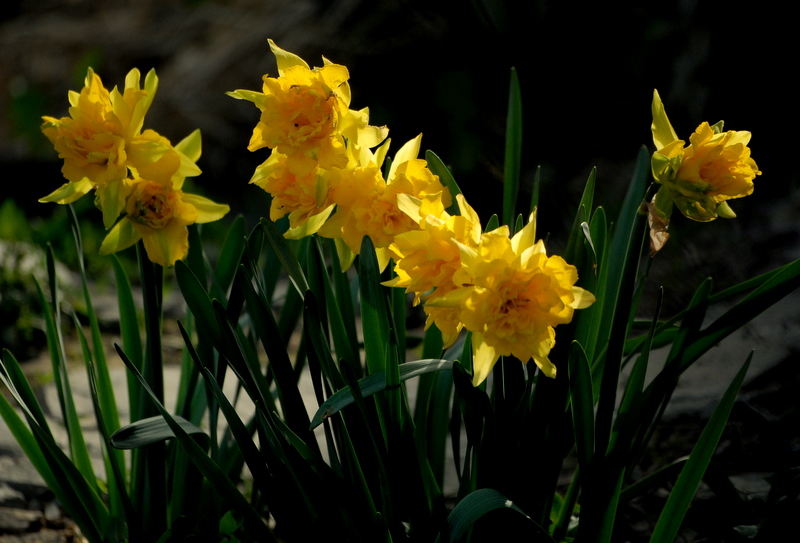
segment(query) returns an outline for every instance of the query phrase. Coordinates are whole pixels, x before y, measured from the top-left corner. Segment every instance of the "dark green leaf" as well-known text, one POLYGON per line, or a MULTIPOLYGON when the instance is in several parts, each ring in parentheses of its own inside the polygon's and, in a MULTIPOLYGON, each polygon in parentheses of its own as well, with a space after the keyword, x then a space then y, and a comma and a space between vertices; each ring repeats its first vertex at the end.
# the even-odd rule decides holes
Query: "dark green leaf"
POLYGON ((702 478, 715 451, 732 409, 737 395, 748 369, 753 355, 752 351, 729 387, 715 410, 692 451, 662 511, 651 538, 651 543, 670 543, 674 541, 684 517, 690 506, 702 478))
MULTIPOLYGON (((155 443, 174 438, 175 434, 162 416, 158 415, 134 422, 119 429, 111 437, 111 445, 118 449, 137 449, 155 443)), ((187 434, 201 434, 207 437, 206 433, 200 428, 183 418, 175 415, 174 419, 187 434)))
POLYGON ((507 116, 505 148, 503 206, 503 224, 513 227, 513 221, 516 214, 516 205, 518 197, 522 154, 522 97, 516 70, 512 67, 511 72, 509 96, 507 116))
MULTIPOLYGON (((554 542, 547 532, 526 515, 516 504, 494 489, 479 489, 467 495, 460 501, 449 515, 447 520, 450 533, 450 542, 454 542, 463 536, 476 521, 489 512, 501 509, 508 509, 517 512, 528 521, 529 529, 526 535, 529 539, 525 538, 526 541, 537 541, 554 542)), ((439 543, 440 538, 436 537, 439 543)))
POLYGON ((278 230, 274 223, 262 218, 261 223, 266 238, 298 292, 302 297, 309 288, 308 284, 295 256, 284 237, 278 230))
POLYGON ((120 348, 115 344, 118 353, 128 369, 134 373, 142 386, 146 391, 161 415, 173 432, 178 441, 212 486, 223 498, 228 506, 239 512, 243 516, 252 536, 268 542, 277 541, 258 513, 217 465, 193 439, 188 435, 177 421, 167 411, 142 376, 120 348))
POLYGON ((380 283, 380 272, 374 247, 369 237, 365 236, 362 241, 358 264, 361 298, 362 325, 367 366, 370 373, 376 373, 384 370, 386 358, 386 346, 389 340, 389 314, 386 301, 385 289, 380 283))
POLYGON ((574 431, 579 464, 585 468, 592 461, 594 441, 594 401, 592 389, 592 378, 588 360, 580 344, 573 341, 570 347, 569 356, 569 381, 574 431))
MULTIPOLYGON (((346 387, 335 393, 322 404, 312 419, 311 424, 312 429, 316 427, 326 419, 333 415, 354 401, 350 388, 346 387)), ((445 370, 452 368, 452 361, 441 359, 408 362, 399 366, 399 378, 401 382, 413 377, 434 371, 445 370)), ((359 380, 359 388, 363 397, 368 397, 386 388, 386 377, 383 370, 359 380)))

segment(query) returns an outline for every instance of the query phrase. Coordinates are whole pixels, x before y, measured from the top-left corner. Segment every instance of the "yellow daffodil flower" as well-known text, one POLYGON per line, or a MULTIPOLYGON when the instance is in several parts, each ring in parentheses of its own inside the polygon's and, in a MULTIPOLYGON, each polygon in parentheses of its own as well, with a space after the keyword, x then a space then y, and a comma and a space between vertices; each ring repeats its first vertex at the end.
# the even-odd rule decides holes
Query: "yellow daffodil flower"
MULTIPOLYGON (((70 117, 61 118, 45 117, 42 130, 65 161, 61 171, 69 182, 39 201, 68 204, 96 188, 96 200, 103 213, 104 226, 110 228, 124 208, 132 187, 129 177, 129 171, 136 176, 160 180, 164 171, 179 186, 185 177, 200 174, 199 170, 192 159, 177 147, 173 148, 167 139, 152 130, 142 131, 143 121, 157 90, 158 79, 153 69, 148 73, 142 88, 138 69, 133 69, 127 74, 123 93, 115 87, 110 93, 104 86, 99 76, 90 67, 85 80, 85 87, 79 92, 69 92, 70 117)), ((199 149, 199 132, 189 137, 183 146, 191 152, 194 145, 199 149)))
POLYGON ((316 167, 306 175, 295 175, 287 165, 288 157, 274 151, 267 160, 257 168, 250 182, 262 188, 272 196, 270 219, 276 221, 285 216, 289 216, 291 232, 287 237, 297 237, 302 230, 301 237, 315 233, 322 225, 333 209, 328 181, 328 171, 316 167))
POLYGON ((354 144, 371 149, 387 137, 388 128, 368 126, 368 110, 355 111, 349 109, 350 100, 349 75, 347 68, 324 59, 324 66, 311 69, 303 59, 280 48, 269 39, 270 48, 276 56, 279 78, 263 76, 262 92, 239 90, 227 93, 232 97, 253 102, 261 111, 261 118, 254 130, 248 147, 251 151, 267 147, 289 157, 288 164, 297 175, 306 175, 316 166, 325 169, 346 167, 345 138, 354 144))
POLYGON ((125 218, 117 223, 101 244, 99 254, 111 254, 129 247, 141 239, 149 259, 153 262, 165 266, 173 266, 176 261, 186 257, 189 247, 187 226, 191 224, 211 222, 222 218, 229 210, 229 206, 216 203, 204 197, 185 193, 162 183, 148 180, 138 179, 132 183, 132 192, 127 202, 125 218))
POLYGON ((444 209, 452 203, 449 192, 429 170, 425 161, 417 158, 420 136, 406 144, 398 152, 390 170, 388 182, 384 181, 380 166, 385 152, 383 146, 375 156, 368 149, 356 148, 360 155, 352 160, 346 169, 331 172, 331 201, 337 205, 336 212, 319 231, 320 236, 334 238, 340 238, 353 253, 358 254, 363 236, 368 235, 376 248, 381 269, 385 267, 390 257, 388 248, 398 234, 419 229, 418 222, 400 209, 401 194, 420 199, 439 200, 444 209))
POLYGON ((546 376, 555 378, 556 368, 547 357, 555 342, 554 327, 571 321, 574 310, 588 307, 596 300, 592 294, 574 285, 578 278, 576 268, 568 264, 559 256, 547 256, 543 241, 534 242, 535 229, 533 215, 529 224, 511 238, 505 226, 482 235, 479 245, 473 248, 459 243, 462 267, 452 277, 456 288, 442 297, 426 301, 426 306, 458 308, 460 322, 472 333, 473 355, 473 382, 476 386, 486 379, 500 356, 512 355, 526 363, 532 359, 546 376))
POLYGON ((711 221, 718 217, 731 218, 736 216, 727 204, 727 200, 747 196, 753 192, 753 179, 761 174, 747 147, 751 134, 745 131, 723 131, 723 121, 712 126, 704 121, 691 136, 689 145, 684 148, 684 140, 679 140, 667 117, 658 92, 654 91, 652 107, 653 121, 652 128, 653 138, 656 149, 651 162, 654 179, 662 185, 654 198, 653 208, 661 217, 662 221, 668 221, 673 204, 688 218, 703 222, 711 221))
POLYGON ((85 87, 78 93, 70 90, 69 99, 71 105, 69 109, 70 117, 60 118, 44 117, 43 133, 53 144, 60 157, 64 159, 62 173, 69 182, 42 200, 63 203, 70 203, 87 193, 95 186, 118 181, 127 177, 127 154, 125 137, 126 129, 119 117, 115 114, 109 91, 104 87, 99 76, 90 68, 85 79, 85 87))
MULTIPOLYGON (((386 286, 402 287, 415 295, 414 304, 442 297, 456 288, 452 277, 461 267, 459 243, 469 247, 478 247, 481 235, 481 226, 478 216, 461 194, 456 196, 461 215, 450 216, 445 210, 440 199, 427 199, 421 200, 403 194, 398 195, 401 209, 418 223, 419 229, 397 235, 388 250, 394 260, 396 277, 382 284, 386 286)), ((445 348, 455 342, 463 325, 459 320, 459 307, 435 307, 426 303, 424 309, 427 316, 426 329, 435 324, 442 333, 445 348)))

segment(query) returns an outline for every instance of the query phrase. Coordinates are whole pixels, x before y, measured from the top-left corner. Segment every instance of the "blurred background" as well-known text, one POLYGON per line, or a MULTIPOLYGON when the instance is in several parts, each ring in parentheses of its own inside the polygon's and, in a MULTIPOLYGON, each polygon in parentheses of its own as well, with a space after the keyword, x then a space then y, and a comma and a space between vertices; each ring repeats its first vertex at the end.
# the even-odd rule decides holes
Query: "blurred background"
MULTIPOLYGON (((796 48, 789 20, 762 3, 752 3, 745 14, 720 2, 693 1, 596 3, 580 9, 573 3, 542 0, 526 2, 503 0, 386 0, 382 2, 302 0, 8 0, 0 10, 0 167, 5 180, 0 205, 0 239, 55 246, 58 255, 69 264, 74 251, 63 207, 36 201, 62 184, 61 161, 40 129, 42 115, 67 116, 67 91, 81 89, 87 67, 93 67, 108 88, 124 84, 124 75, 133 67, 157 70, 161 86, 144 124, 176 142, 198 127, 203 135, 202 175, 191 182, 190 189, 231 205, 231 217, 242 212, 251 226, 268 211, 266 193, 246 182, 269 151, 247 152, 246 145, 260 114, 252 104, 227 97, 224 92, 240 88, 260 90, 262 74, 277 75, 267 38, 318 66, 323 56, 350 68, 353 108, 370 107, 372 124, 389 126, 395 152, 407 140, 423 132, 423 149, 433 149, 448 165, 483 221, 500 211, 505 121, 511 66, 517 69, 523 94, 523 170, 518 212, 527 213, 533 174, 541 166, 539 230, 553 253, 561 249, 585 180, 594 166, 598 167, 598 201, 614 216, 642 144, 652 153, 650 102, 657 87, 677 133, 686 140, 700 122, 724 120, 727 129, 752 131, 751 153, 764 174, 756 179, 755 195, 731 203, 739 219, 698 224, 676 216, 671 229, 672 239, 654 265, 653 276, 668 288, 666 312, 672 312, 671 300, 683 300, 704 276, 713 275, 721 288, 799 257, 796 143, 788 135, 797 116, 788 64, 796 48)), ((104 234, 89 196, 75 204, 82 215, 87 255, 94 255, 104 234)), ((6 283, 15 281, 20 251, 6 248, 2 260, 6 283)), ((90 259, 90 267, 108 267, 104 259, 90 259)))

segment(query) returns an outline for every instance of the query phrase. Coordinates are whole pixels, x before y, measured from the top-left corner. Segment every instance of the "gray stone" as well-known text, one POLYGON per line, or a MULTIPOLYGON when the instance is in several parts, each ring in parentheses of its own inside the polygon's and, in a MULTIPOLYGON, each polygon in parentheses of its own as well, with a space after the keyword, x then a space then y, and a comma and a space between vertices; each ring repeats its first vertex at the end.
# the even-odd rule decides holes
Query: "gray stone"
POLYGON ((5 483, 0 482, 0 507, 17 508, 23 508, 26 503, 26 498, 24 494, 5 483))
POLYGON ((41 513, 27 510, 14 508, 0 507, 0 533, 7 534, 14 534, 37 531, 41 528, 41 513))

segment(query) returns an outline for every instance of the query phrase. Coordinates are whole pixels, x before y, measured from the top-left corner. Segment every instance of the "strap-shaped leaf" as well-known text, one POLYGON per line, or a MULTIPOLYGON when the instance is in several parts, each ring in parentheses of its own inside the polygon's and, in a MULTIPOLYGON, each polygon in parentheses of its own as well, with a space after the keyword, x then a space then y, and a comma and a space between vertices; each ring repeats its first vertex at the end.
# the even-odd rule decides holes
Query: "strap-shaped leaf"
MULTIPOLYGON (((233 281, 238 267, 245 249, 246 231, 244 218, 240 215, 238 215, 229 229, 222 247, 215 272, 215 285, 220 291, 223 296, 230 287, 233 281)), ((219 297, 215 292, 214 297, 219 297)))
POLYGON ((578 256, 579 251, 582 246, 585 235, 581 225, 588 222, 592 212, 593 199, 596 182, 596 168, 593 168, 587 180, 570 233, 567 248, 564 254, 565 260, 574 265, 578 256))
POLYGON ((242 289, 254 327, 268 357, 275 381, 277 392, 284 415, 292 428, 299 430, 308 426, 308 417, 301 395, 297 386, 297 379, 275 319, 269 306, 265 293, 255 291, 250 274, 244 266, 240 269, 238 285, 242 289))
POLYGON ((507 117, 504 166, 504 183, 503 206, 503 224, 513 227, 513 219, 516 214, 516 206, 518 198, 522 151, 522 100, 520 87, 516 69, 512 67, 511 71, 507 117))
POLYGON ((48 430, 42 428, 24 401, 14 383, 8 379, 9 375, 8 369, 18 365, 13 357, 6 351, 7 365, 0 363, 0 382, 6 385, 14 398, 21 407, 31 433, 27 434, 18 417, 5 399, 1 402, 4 407, 0 410, 10 422, 9 427, 18 434, 25 436, 25 440, 19 442, 29 447, 34 454, 28 456, 50 488, 65 508, 91 541, 101 541, 100 533, 104 533, 108 527, 110 518, 107 509, 100 499, 94 487, 89 485, 83 475, 59 447, 48 430), (27 439, 29 434, 36 443, 27 439), (14 417, 6 417, 6 412, 14 417))
MULTIPOLYGON (((111 445, 118 449, 137 449, 158 442, 174 438, 175 434, 163 417, 159 415, 137 421, 121 428, 111 435, 111 445)), ((198 434, 207 435, 202 429, 182 417, 174 416, 175 420, 187 434, 198 434)))
MULTIPOLYGON (((116 255, 112 255, 112 262, 114 269, 120 317, 120 333, 124 350, 129 353, 132 360, 140 370, 143 358, 141 336, 130 281, 116 255)), ((129 413, 140 413, 139 401, 140 399, 139 390, 132 375, 126 374, 129 403, 129 413)))
MULTIPOLYGON (((318 427, 326 419, 338 412, 345 407, 353 403, 353 396, 350 387, 345 387, 334 394, 323 403, 315 414, 311 422, 311 429, 318 427)), ((401 382, 413 377, 435 371, 452 369, 453 362, 442 359, 430 359, 406 363, 399 366, 399 378, 401 382)), ((381 391, 386 388, 386 378, 385 373, 381 371, 359 380, 359 388, 363 397, 367 397, 381 391)))
POLYGON ((700 482, 715 451, 732 409, 737 395, 752 360, 752 351, 725 393, 700 436, 687 461, 662 511, 651 538, 651 543, 669 543, 674 541, 684 517, 698 488, 700 482))
POLYGON ((384 288, 380 283, 380 271, 374 246, 368 235, 363 237, 358 264, 358 270, 361 298, 362 325, 367 366, 370 373, 376 373, 384 370, 386 358, 386 347, 389 336, 389 317, 384 288))
POLYGON ((129 370, 134 374, 181 445, 215 491, 219 493, 228 506, 234 509, 243 516, 252 536, 259 540, 268 542, 277 541, 272 533, 252 506, 220 468, 186 432, 175 418, 171 416, 139 372, 118 345, 114 345, 118 354, 129 370))
POLYGON ((592 388, 592 378, 588 360, 580 344, 573 341, 570 347, 568 364, 570 393, 572 406, 572 414, 576 446, 579 464, 585 468, 591 461, 593 455, 594 437, 594 400, 592 388))
POLYGON ((52 306, 46 301, 42 289, 36 284, 41 303, 44 310, 46 324, 48 348, 50 352, 54 376, 61 408, 62 419, 69 437, 70 458, 96 492, 98 489, 96 479, 81 427, 74 400, 65 361, 64 344, 61 331, 57 284, 55 274, 55 267, 52 247, 48 247, 47 257, 52 306))
MULTIPOLYGON (((55 491, 56 481, 49 465, 32 432, 25 424, 20 416, 14 409, 4 394, 0 394, 0 413, 18 444, 45 481, 48 487, 55 491)), ((44 417, 32 391, 20 368, 19 363, 10 351, 4 349, 3 358, 0 362, 0 382, 6 386, 21 408, 29 412, 28 418, 38 421, 38 416, 33 415, 34 410, 38 412, 43 421, 44 417)))
POLYGON ((177 261, 175 267, 175 275, 182 294, 195 319, 198 334, 209 339, 214 344, 218 346, 221 342, 221 335, 218 327, 214 310, 209 295, 201 282, 188 266, 181 261, 177 261))
POLYGON ((290 248, 287 242, 274 223, 265 219, 261 219, 261 225, 266 238, 288 275, 291 281, 301 296, 309 289, 308 284, 296 257, 290 248))
MULTIPOLYGON (((501 493, 493 489, 486 488, 477 490, 467 495, 460 501, 449 515, 447 520, 450 533, 450 542, 454 542, 463 536, 466 532, 476 521, 489 512, 501 509, 508 509, 518 513, 527 520, 530 527, 528 535, 533 538, 528 541, 535 541, 554 542, 547 532, 527 515, 516 505, 501 493)), ((440 535, 435 541, 441 542, 440 535)))
MULTIPOLYGON (((609 440, 624 342, 629 326, 631 301, 644 231, 643 218, 637 216, 638 207, 644 195, 647 177, 649 173, 649 153, 643 147, 639 153, 634 173, 619 216, 611 245, 607 281, 604 292, 598 294, 598 299, 604 299, 599 334, 599 346, 607 345, 595 426, 596 451, 605 451, 609 440)), ((587 352, 588 357, 593 357, 592 352, 587 352)))

